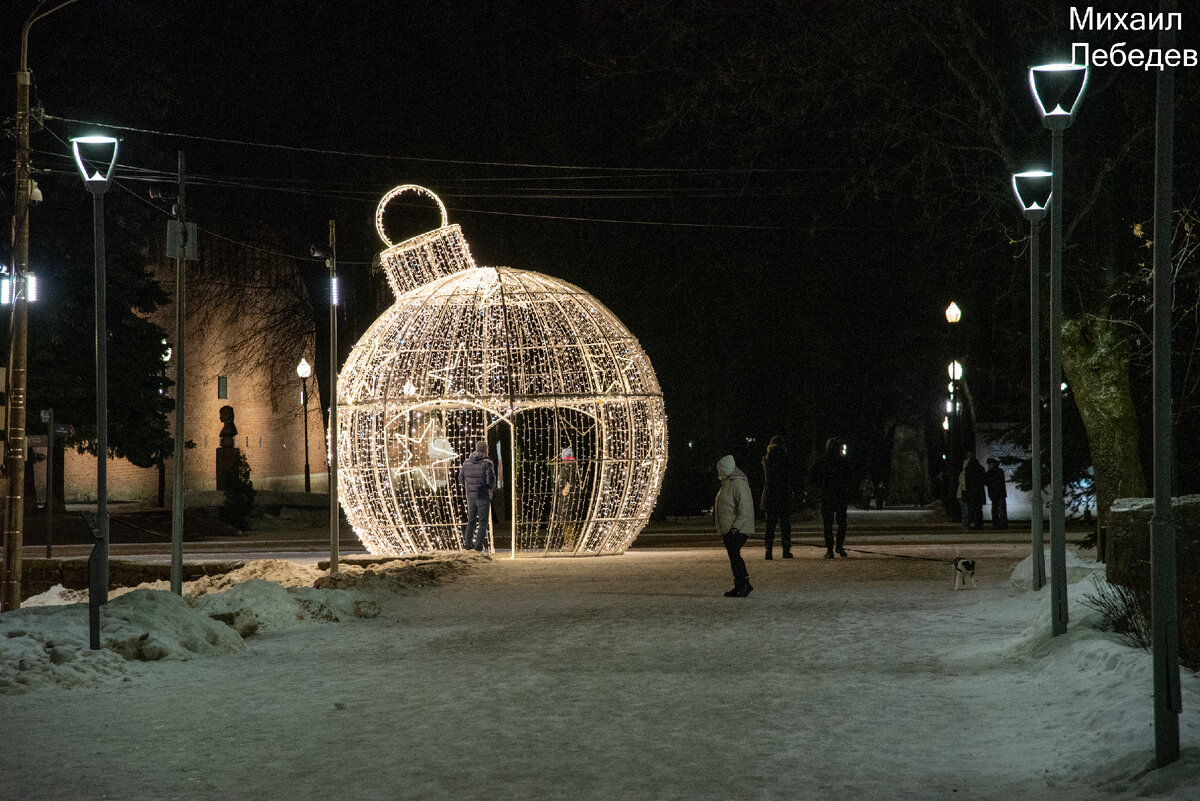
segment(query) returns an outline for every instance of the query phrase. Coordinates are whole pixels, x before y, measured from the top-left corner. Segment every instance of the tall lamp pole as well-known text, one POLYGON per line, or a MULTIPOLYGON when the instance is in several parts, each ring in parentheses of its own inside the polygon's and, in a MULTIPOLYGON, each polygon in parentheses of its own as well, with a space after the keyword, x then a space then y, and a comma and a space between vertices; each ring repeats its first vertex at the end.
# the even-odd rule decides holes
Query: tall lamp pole
POLYGON ((1031 467, 1032 482, 1031 499, 1032 581, 1035 591, 1045 586, 1043 499, 1042 490, 1042 453, 1040 367, 1041 346, 1040 335, 1041 299, 1040 226, 1047 212, 1051 196, 1052 174, 1045 171, 1028 171, 1012 175, 1012 186, 1023 213, 1030 223, 1031 256, 1030 269, 1030 407, 1031 467))
POLYGON ((1051 494, 1050 519, 1052 632, 1055 637, 1066 632, 1068 620, 1065 556, 1065 512, 1063 470, 1062 391, 1062 265, 1063 243, 1063 133, 1072 123, 1087 84, 1087 67, 1083 65, 1058 63, 1029 68, 1030 85, 1044 124, 1052 133, 1051 198, 1050 332, 1050 366, 1051 494))
MULTIPOLYGON (((947 482, 947 493, 952 496, 956 492, 958 472, 961 468, 961 458, 959 438, 962 431, 960 409, 961 398, 960 393, 961 365, 956 360, 954 364, 959 364, 959 375, 955 377, 953 364, 948 369, 950 380, 948 388, 950 399, 950 412, 949 447, 949 467, 953 467, 954 475, 947 482)), ((957 360, 961 356, 959 347, 958 324, 962 318, 962 312, 956 301, 951 301, 944 313, 947 322, 952 330, 951 339, 952 359, 957 360)))
POLYGON ((328 263, 330 274, 331 301, 330 308, 330 402, 329 425, 329 487, 331 574, 337 574, 339 569, 340 529, 340 512, 338 498, 338 435, 337 412, 337 309, 339 300, 338 293, 336 244, 336 229, 334 220, 329 220, 329 256, 328 263))
MULTIPOLYGON (((1151 521, 1152 648, 1153 653, 1156 763, 1159 768, 1180 759, 1179 716, 1182 706, 1179 665, 1176 534, 1171 499, 1173 478, 1172 385, 1172 330, 1173 290, 1172 235, 1174 104, 1174 66, 1159 70, 1156 95, 1156 136, 1153 277, 1154 314, 1153 367, 1154 399, 1153 424, 1154 448, 1154 509, 1151 521)), ((1175 30, 1160 30, 1159 47, 1175 50, 1175 30)), ((1175 13, 1175 0, 1161 0, 1160 7, 1165 16, 1175 13)))
POLYGON ((104 195, 110 185, 118 154, 118 139, 108 136, 98 135, 73 138, 72 143, 76 164, 93 199, 95 278, 95 331, 97 458, 97 541, 89 573, 89 602, 91 609, 93 649, 98 648, 98 606, 107 602, 109 533, 107 502, 107 456, 108 452, 106 274, 104 215, 104 195), (85 163, 83 148, 108 155, 107 171, 102 174, 85 163))
MULTIPOLYGON (((28 313, 26 298, 16 297, 12 309, 8 385, 8 413, 5 455, 8 483, 4 530, 5 557, 0 585, 0 610, 19 609, 21 598, 25 460, 26 381, 28 313)), ((28 267, 29 239, 28 213, 31 199, 29 124, 29 102, 31 79, 27 59, 29 33, 34 22, 76 1, 68 0, 54 4, 47 0, 41 0, 24 23, 21 34, 19 69, 16 76, 16 119, 15 180, 12 255, 13 288, 20 286, 28 267)))
POLYGON ((302 381, 302 391, 301 396, 303 415, 304 445, 305 462, 304 467, 304 490, 307 494, 311 491, 308 433, 307 388, 307 380, 311 373, 311 367, 303 357, 295 370, 302 381))

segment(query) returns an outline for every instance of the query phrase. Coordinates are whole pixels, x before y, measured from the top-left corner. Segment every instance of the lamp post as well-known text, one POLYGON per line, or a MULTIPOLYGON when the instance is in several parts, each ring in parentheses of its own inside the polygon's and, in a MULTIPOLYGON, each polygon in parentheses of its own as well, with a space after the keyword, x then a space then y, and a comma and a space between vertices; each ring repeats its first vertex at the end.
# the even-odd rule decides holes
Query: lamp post
POLYGON ((302 381, 302 391, 301 395, 303 420, 305 461, 304 470, 304 487, 306 493, 311 493, 308 433, 307 390, 307 380, 311 373, 311 367, 303 357, 295 370, 302 381))
POLYGON ((1062 385, 1062 336, 1063 170, 1063 132, 1073 121, 1087 85, 1087 67, 1083 65, 1058 63, 1029 68, 1030 85, 1044 124, 1052 133, 1051 195, 1050 336, 1050 370, 1051 490, 1050 521, 1052 634, 1056 636, 1066 632, 1068 620, 1065 559, 1065 510, 1063 481, 1062 385))
POLYGON ((92 649, 99 649, 99 606, 107 601, 109 528, 107 505, 107 448, 108 444, 107 395, 107 370, 106 271, 103 197, 110 184, 117 160, 119 144, 115 137, 99 135, 72 138, 75 161, 86 187, 93 197, 95 279, 95 319, 97 500, 97 542, 89 564, 89 598, 92 626, 92 649), (88 165, 82 152, 84 148, 108 159, 107 170, 103 174, 88 165))
POLYGON ((1024 215, 1030 222, 1031 256, 1030 279, 1030 405, 1032 490, 1031 497, 1032 580, 1035 591, 1046 585, 1044 557, 1044 533, 1042 483, 1042 449, 1040 379, 1040 320, 1041 310, 1040 225, 1047 212, 1052 194, 1052 174, 1045 171, 1028 171, 1012 175, 1012 187, 1024 215))
MULTIPOLYGON (((1182 707, 1179 667, 1176 531, 1171 498, 1174 480, 1172 414, 1172 321, 1174 277, 1172 261, 1174 90, 1174 67, 1167 67, 1158 73, 1156 92, 1156 134, 1153 266, 1153 367, 1154 509, 1151 520, 1151 629, 1153 664, 1155 751, 1158 768, 1176 761, 1180 756, 1179 717, 1182 707)), ((1173 29, 1159 31, 1159 47, 1174 52, 1176 35, 1173 29)), ((1160 0, 1160 10, 1165 16, 1175 13, 1176 0, 1160 0)))
MULTIPOLYGON (((0 611, 20 608, 21 595, 25 458, 26 381, 28 313, 26 301, 19 298, 12 308, 8 380, 8 413, 5 455, 8 483, 4 530, 4 555, 3 573, 0 577, 0 611)), ((29 138, 31 76, 27 60, 29 32, 35 22, 75 1, 67 0, 54 5, 48 0, 41 0, 24 23, 21 34, 19 68, 16 77, 16 130, 14 207, 12 231, 12 275, 16 285, 27 270, 29 249, 28 207, 35 198, 30 174, 31 154, 29 138)))
POLYGON ((338 498, 338 473, 337 376, 338 351, 337 338, 337 311, 339 303, 336 245, 336 226, 334 220, 329 220, 329 246, 326 261, 330 277, 330 321, 329 384, 330 389, 328 454, 329 462, 328 482, 330 529, 330 574, 337 574, 339 570, 340 528, 340 512, 338 498))
MULTIPOLYGON (((953 364, 949 368, 951 382, 947 385, 950 398, 948 412, 950 414, 951 426, 948 430, 948 439, 949 455, 947 473, 953 468, 954 472, 953 476, 947 475, 946 484, 946 497, 952 497, 956 488, 956 478, 962 455, 958 453, 959 447, 958 436, 961 431, 961 417, 958 413, 960 401, 958 390, 958 382, 961 378, 961 364, 954 362, 959 365, 959 375, 955 377, 953 364)), ((951 301, 944 313, 947 322, 952 328, 951 338, 952 358, 959 357, 959 338, 956 325, 962 320, 962 310, 955 301, 951 301)))

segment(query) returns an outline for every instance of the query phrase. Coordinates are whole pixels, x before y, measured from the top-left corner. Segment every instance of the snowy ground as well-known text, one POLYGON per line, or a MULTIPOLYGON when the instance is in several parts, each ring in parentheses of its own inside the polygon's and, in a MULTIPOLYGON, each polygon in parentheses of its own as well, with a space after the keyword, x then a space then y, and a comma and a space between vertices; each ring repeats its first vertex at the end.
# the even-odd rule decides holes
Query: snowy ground
POLYGON ((365 574, 347 566, 339 589, 312 589, 316 568, 288 562, 254 562, 239 575, 189 586, 190 605, 160 589, 121 594, 105 608, 105 651, 87 651, 86 605, 30 607, 0 616, 0 800, 49 799, 528 799, 1200 799, 1200 679, 1185 671, 1181 762, 1150 772, 1154 746, 1151 657, 1094 628, 1096 613, 1080 603, 1098 566, 1071 557, 1071 626, 1066 636, 1049 637, 1049 593, 1022 591, 1024 545, 970 546, 979 566, 979 590, 951 592, 950 546, 900 545, 853 549, 849 560, 825 561, 817 548, 801 548, 798 559, 767 563, 747 548, 754 592, 749 599, 727 599, 728 565, 720 549, 644 550, 613 558, 514 561, 458 556, 365 574))

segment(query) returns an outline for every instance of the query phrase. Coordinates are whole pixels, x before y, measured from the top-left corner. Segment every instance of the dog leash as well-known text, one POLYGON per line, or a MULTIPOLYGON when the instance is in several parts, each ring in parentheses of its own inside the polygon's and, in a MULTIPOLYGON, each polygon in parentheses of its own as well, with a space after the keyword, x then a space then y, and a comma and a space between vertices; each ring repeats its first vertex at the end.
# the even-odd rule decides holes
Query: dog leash
MULTIPOLYGON (((859 548, 848 548, 844 549, 859 553, 877 555, 901 559, 907 559, 927 561, 953 565, 955 560, 930 557, 917 556, 906 554, 896 554, 859 548)), ((797 543, 797 545, 816 548, 824 548, 824 544, 797 543)), ((755 535, 751 535, 749 539, 765 541, 765 536, 755 535)))
MULTIPOLYGON (((896 554, 859 548, 848 548, 844 549, 858 553, 877 555, 894 558, 928 561, 953 565, 955 560, 930 557, 925 557, 906 554, 896 554)), ((826 547, 822 544, 796 543, 798 545, 820 549, 826 547)), ((765 537, 757 536, 753 539, 765 540, 765 537)))

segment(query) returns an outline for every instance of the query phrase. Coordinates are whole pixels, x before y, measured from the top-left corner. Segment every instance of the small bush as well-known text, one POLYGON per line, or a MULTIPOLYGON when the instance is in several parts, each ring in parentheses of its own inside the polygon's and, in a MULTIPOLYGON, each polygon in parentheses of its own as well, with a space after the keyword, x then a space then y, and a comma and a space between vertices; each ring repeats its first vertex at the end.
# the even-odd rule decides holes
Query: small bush
POLYGON ((240 529, 247 529, 249 522, 249 517, 254 504, 255 492, 250 476, 251 471, 245 456, 239 449, 235 469, 225 490, 225 501, 219 512, 221 520, 240 529))
POLYGON ((1111 584, 1101 577, 1093 576, 1092 581, 1096 591, 1084 596, 1083 601, 1086 605, 1100 612, 1103 618, 1103 628, 1120 635, 1133 646, 1148 650, 1152 647, 1151 606, 1148 592, 1111 584))

